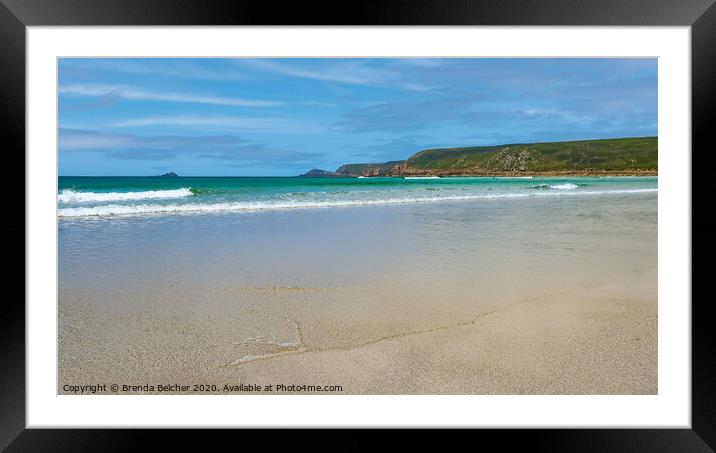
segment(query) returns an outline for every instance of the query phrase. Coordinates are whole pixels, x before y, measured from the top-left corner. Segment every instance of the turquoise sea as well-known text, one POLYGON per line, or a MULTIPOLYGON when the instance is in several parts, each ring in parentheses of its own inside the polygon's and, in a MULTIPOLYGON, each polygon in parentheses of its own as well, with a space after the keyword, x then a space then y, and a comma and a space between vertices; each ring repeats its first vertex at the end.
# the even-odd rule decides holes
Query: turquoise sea
POLYGON ((619 194, 657 192, 658 177, 447 177, 435 179, 407 179, 396 177, 352 178, 264 177, 59 177, 58 190, 59 218, 85 218, 233 212, 273 211, 306 208, 322 208, 441 202, 456 202, 468 200, 526 198, 597 196, 607 197, 619 194))

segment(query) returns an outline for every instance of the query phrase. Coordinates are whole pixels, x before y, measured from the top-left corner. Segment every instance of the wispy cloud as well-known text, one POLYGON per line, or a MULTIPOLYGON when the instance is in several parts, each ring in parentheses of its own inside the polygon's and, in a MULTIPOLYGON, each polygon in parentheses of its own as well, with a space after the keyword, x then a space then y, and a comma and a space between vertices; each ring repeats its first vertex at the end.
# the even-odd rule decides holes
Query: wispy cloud
POLYGON ((228 161, 261 161, 284 162, 307 162, 314 161, 322 157, 323 153, 305 152, 299 152, 294 150, 268 147, 261 144, 249 144, 228 150, 218 150, 208 153, 201 154, 197 157, 217 160, 228 161))
POLYGON ((59 133, 59 153, 76 152, 105 152, 108 157, 121 159, 158 161, 172 159, 185 154, 196 158, 231 162, 242 161, 291 162, 305 162, 323 156, 319 153, 302 152, 284 148, 272 147, 257 143, 252 143, 238 137, 230 135, 202 136, 183 136, 175 135, 143 136, 96 131, 60 128, 59 133))
MULTIPOLYGON (((490 83, 485 82, 487 76, 482 73, 482 83, 453 86, 426 95, 400 101, 376 103, 347 110, 331 125, 335 130, 356 133, 386 132, 396 134, 412 131, 434 131, 439 128, 458 127, 474 129, 475 133, 500 131, 516 135, 522 130, 526 135, 551 128, 556 132, 570 131, 597 137, 602 133, 623 133, 629 136, 653 128, 657 112, 656 79, 650 76, 614 81, 582 75, 581 79, 574 75, 560 77, 551 73, 535 75, 515 70, 515 74, 495 75, 490 73, 490 83)), ((506 68, 497 68, 504 72, 506 68)))
POLYGON ((217 146, 226 146, 246 143, 243 139, 229 135, 205 136, 182 136, 174 135, 140 136, 134 134, 112 133, 90 130, 59 128, 58 147, 60 152, 87 151, 114 151, 134 148, 175 151, 181 149, 202 151, 217 146))
POLYGON ((374 143, 360 146, 352 146, 347 150, 353 159, 383 162, 394 160, 403 160, 420 150, 438 146, 431 137, 425 135, 416 134, 412 135, 404 135, 392 138, 375 140, 374 143))
POLYGON ((341 119, 333 123, 332 127, 337 130, 347 132, 362 132, 391 131, 396 132, 412 130, 421 130, 437 124, 455 122, 459 113, 465 112, 471 101, 467 98, 442 98, 424 101, 408 102, 387 102, 350 110, 343 115, 341 119))
POLYGON ((432 89, 431 85, 408 79, 404 71, 394 69, 386 64, 381 65, 371 64, 381 60, 357 59, 344 60, 340 59, 313 59, 308 64, 289 59, 280 60, 276 59, 248 59, 238 61, 242 64, 246 64, 254 68, 282 75, 324 82, 334 82, 348 84, 382 86, 403 89, 409 91, 424 91, 432 89))
POLYGON ((295 61, 280 62, 274 59, 265 59, 257 60, 252 59, 248 60, 239 60, 241 63, 248 64, 256 68, 284 75, 321 81, 328 81, 355 84, 373 84, 385 82, 391 74, 383 70, 367 66, 358 61, 352 61, 341 63, 328 60, 331 64, 313 68, 298 65, 295 61))
POLYGON ((246 76, 234 66, 229 65, 222 59, 201 60, 168 58, 104 58, 100 59, 90 58, 63 58, 59 61, 63 71, 81 70, 88 72, 99 71, 113 73, 120 73, 140 75, 148 75, 201 80, 214 80, 218 81, 245 80, 246 76), (207 67, 207 62, 212 65, 207 67))
POLYGON ((257 118, 233 116, 209 116, 187 115, 169 115, 167 116, 154 116, 134 118, 116 121, 110 124, 111 127, 126 128, 161 126, 200 129, 216 128, 221 129, 229 129, 235 131, 268 131, 274 133, 295 133, 318 132, 326 131, 327 127, 299 119, 279 118, 257 118))
POLYGON ((132 87, 107 85, 83 84, 61 85, 58 89, 59 94, 67 96, 98 97, 112 97, 135 101, 159 101, 185 103, 192 103, 246 107, 271 107, 281 105, 281 102, 264 100, 257 100, 229 97, 183 93, 155 91, 132 87))
POLYGON ((397 64, 402 65, 412 66, 422 68, 437 68, 442 67, 447 63, 445 62, 455 61, 451 59, 437 58, 414 58, 404 58, 392 60, 397 64))

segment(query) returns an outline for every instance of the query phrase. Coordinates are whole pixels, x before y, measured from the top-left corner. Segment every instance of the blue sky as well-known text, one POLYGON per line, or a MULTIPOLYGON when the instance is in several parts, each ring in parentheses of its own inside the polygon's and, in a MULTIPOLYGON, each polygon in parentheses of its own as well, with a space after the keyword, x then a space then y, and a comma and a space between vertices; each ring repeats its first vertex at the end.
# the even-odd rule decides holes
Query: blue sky
POLYGON ((380 162, 403 159, 426 148, 657 135, 657 59, 358 59, 63 59, 59 60, 59 175, 153 175, 172 170, 181 175, 296 175, 313 168, 332 170, 345 163, 380 162))

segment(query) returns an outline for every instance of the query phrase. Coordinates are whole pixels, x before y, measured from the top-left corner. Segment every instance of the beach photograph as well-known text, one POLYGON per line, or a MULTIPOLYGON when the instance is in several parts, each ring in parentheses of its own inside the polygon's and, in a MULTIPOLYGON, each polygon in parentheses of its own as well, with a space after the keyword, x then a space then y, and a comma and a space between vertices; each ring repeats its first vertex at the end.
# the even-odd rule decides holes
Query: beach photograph
POLYGON ((63 395, 245 395, 657 395, 658 343, 658 60, 654 58, 307 58, 58 58, 57 256, 57 393, 63 395))

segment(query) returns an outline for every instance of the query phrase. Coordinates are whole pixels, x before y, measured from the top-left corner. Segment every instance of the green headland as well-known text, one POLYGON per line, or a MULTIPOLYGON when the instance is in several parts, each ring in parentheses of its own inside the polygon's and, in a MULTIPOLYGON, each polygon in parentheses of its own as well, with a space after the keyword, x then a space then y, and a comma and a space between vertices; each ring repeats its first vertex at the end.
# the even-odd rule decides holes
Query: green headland
POLYGON ((428 149, 420 151, 405 160, 377 163, 346 164, 333 171, 313 170, 304 176, 318 176, 317 172, 322 172, 321 176, 404 176, 408 175, 463 176, 536 175, 658 175, 658 137, 636 137, 628 138, 499 145, 452 148, 428 149))

